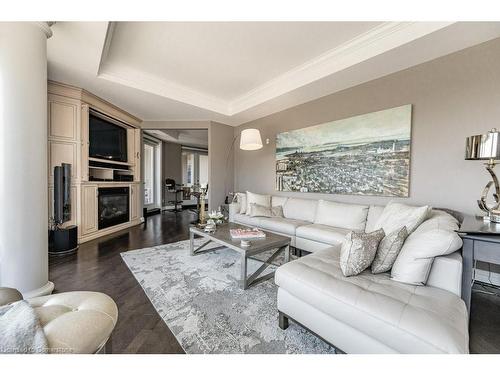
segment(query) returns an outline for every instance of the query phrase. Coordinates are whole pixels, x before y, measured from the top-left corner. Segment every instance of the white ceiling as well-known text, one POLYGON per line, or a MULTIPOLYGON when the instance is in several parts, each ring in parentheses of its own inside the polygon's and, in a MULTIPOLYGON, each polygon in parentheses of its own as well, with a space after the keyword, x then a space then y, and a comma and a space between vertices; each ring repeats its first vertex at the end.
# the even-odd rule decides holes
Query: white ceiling
POLYGON ((274 78, 381 24, 373 22, 318 22, 314 23, 294 22, 284 24, 257 22, 221 22, 217 23, 201 22, 191 23, 169 22, 119 22, 115 26, 105 63, 114 69, 125 69, 145 74, 164 82, 170 82, 222 101, 232 101, 274 78))
POLYGON ((424 62, 500 36, 500 23, 399 22, 117 22, 58 22, 52 27, 53 37, 48 40, 48 66, 50 79, 82 87, 125 109, 143 120, 179 121, 208 120, 237 125, 424 62))

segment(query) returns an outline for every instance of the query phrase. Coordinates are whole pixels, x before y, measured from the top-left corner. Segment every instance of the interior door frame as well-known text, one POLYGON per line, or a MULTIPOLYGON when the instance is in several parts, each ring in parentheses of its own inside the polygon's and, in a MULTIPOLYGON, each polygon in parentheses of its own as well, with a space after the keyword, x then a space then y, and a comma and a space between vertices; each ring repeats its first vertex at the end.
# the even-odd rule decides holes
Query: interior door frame
MULTIPOLYGON (((145 202, 145 196, 143 192, 143 204, 146 209, 161 208, 161 200, 162 196, 161 185, 161 173, 162 167, 161 163, 162 159, 161 156, 162 150, 161 148, 162 144, 161 140, 159 140, 149 135, 144 134, 143 141, 143 148, 144 150, 146 145, 154 147, 153 148, 153 203, 147 204, 145 202)), ((144 164, 144 192, 146 191, 145 182, 145 170, 146 166, 144 164)), ((142 155, 145 155, 144 151, 142 155)), ((145 159, 143 156, 143 162, 145 159)))

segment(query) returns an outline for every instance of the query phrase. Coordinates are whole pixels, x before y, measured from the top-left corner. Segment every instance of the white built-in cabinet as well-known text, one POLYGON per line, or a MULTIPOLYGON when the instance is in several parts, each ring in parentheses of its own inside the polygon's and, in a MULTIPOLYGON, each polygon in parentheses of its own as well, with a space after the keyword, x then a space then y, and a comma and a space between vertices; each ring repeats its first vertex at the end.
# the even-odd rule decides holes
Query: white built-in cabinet
POLYGON ((138 224, 142 222, 141 171, 141 137, 140 128, 141 120, 109 103, 82 89, 55 82, 48 81, 48 169, 49 189, 48 193, 49 213, 49 218, 53 216, 53 174, 54 166, 64 163, 72 164, 72 211, 71 220, 63 226, 78 225, 78 242, 84 242, 138 224), (89 112, 92 108, 123 123, 127 130, 128 164, 134 176, 133 182, 102 182, 90 181, 89 170, 89 112), (129 222, 101 230, 98 229, 98 189, 103 186, 114 187, 129 187, 130 195, 130 218, 129 222))
POLYGON ((138 202, 142 201, 136 197, 140 196, 139 191, 139 185, 135 184, 131 184, 130 189, 130 219, 133 220, 137 220, 139 216, 139 206, 138 202))
POLYGON ((84 185, 82 188, 82 207, 84 207, 82 214, 82 218, 81 222, 80 231, 81 235, 84 236, 96 232, 98 229, 98 212, 97 208, 98 194, 98 185, 84 185))

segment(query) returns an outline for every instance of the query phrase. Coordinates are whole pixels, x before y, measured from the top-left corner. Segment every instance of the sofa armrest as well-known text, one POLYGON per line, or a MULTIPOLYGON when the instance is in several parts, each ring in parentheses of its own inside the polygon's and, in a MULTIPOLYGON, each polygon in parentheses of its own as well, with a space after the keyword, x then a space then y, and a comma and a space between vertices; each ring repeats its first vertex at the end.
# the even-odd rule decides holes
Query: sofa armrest
POLYGON ((17 289, 4 287, 0 287, 0 306, 6 305, 23 299, 22 295, 17 289))
POLYGON ((240 203, 238 202, 233 202, 229 204, 229 222, 234 222, 234 215, 240 212, 240 203))
POLYGON ((461 297, 462 271, 462 258, 459 250, 453 253, 445 256, 440 256, 435 258, 430 272, 427 284, 429 286, 435 287, 449 291, 460 297, 461 297))

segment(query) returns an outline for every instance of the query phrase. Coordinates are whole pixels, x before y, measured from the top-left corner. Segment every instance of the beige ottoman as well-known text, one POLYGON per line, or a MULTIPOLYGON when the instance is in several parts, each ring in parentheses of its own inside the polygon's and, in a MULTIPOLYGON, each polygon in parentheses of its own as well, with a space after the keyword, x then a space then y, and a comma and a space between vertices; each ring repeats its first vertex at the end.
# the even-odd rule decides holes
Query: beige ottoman
MULTIPOLYGON (((117 321, 118 311, 116 304, 110 297, 103 293, 84 291, 77 291, 50 295, 28 299, 29 304, 35 309, 47 339, 51 353, 84 353, 89 354, 101 351, 110 337, 117 321)), ((2 300, 6 303, 13 302, 12 298, 15 294, 11 288, 0 288, 0 294, 8 294, 10 301, 2 300)))

